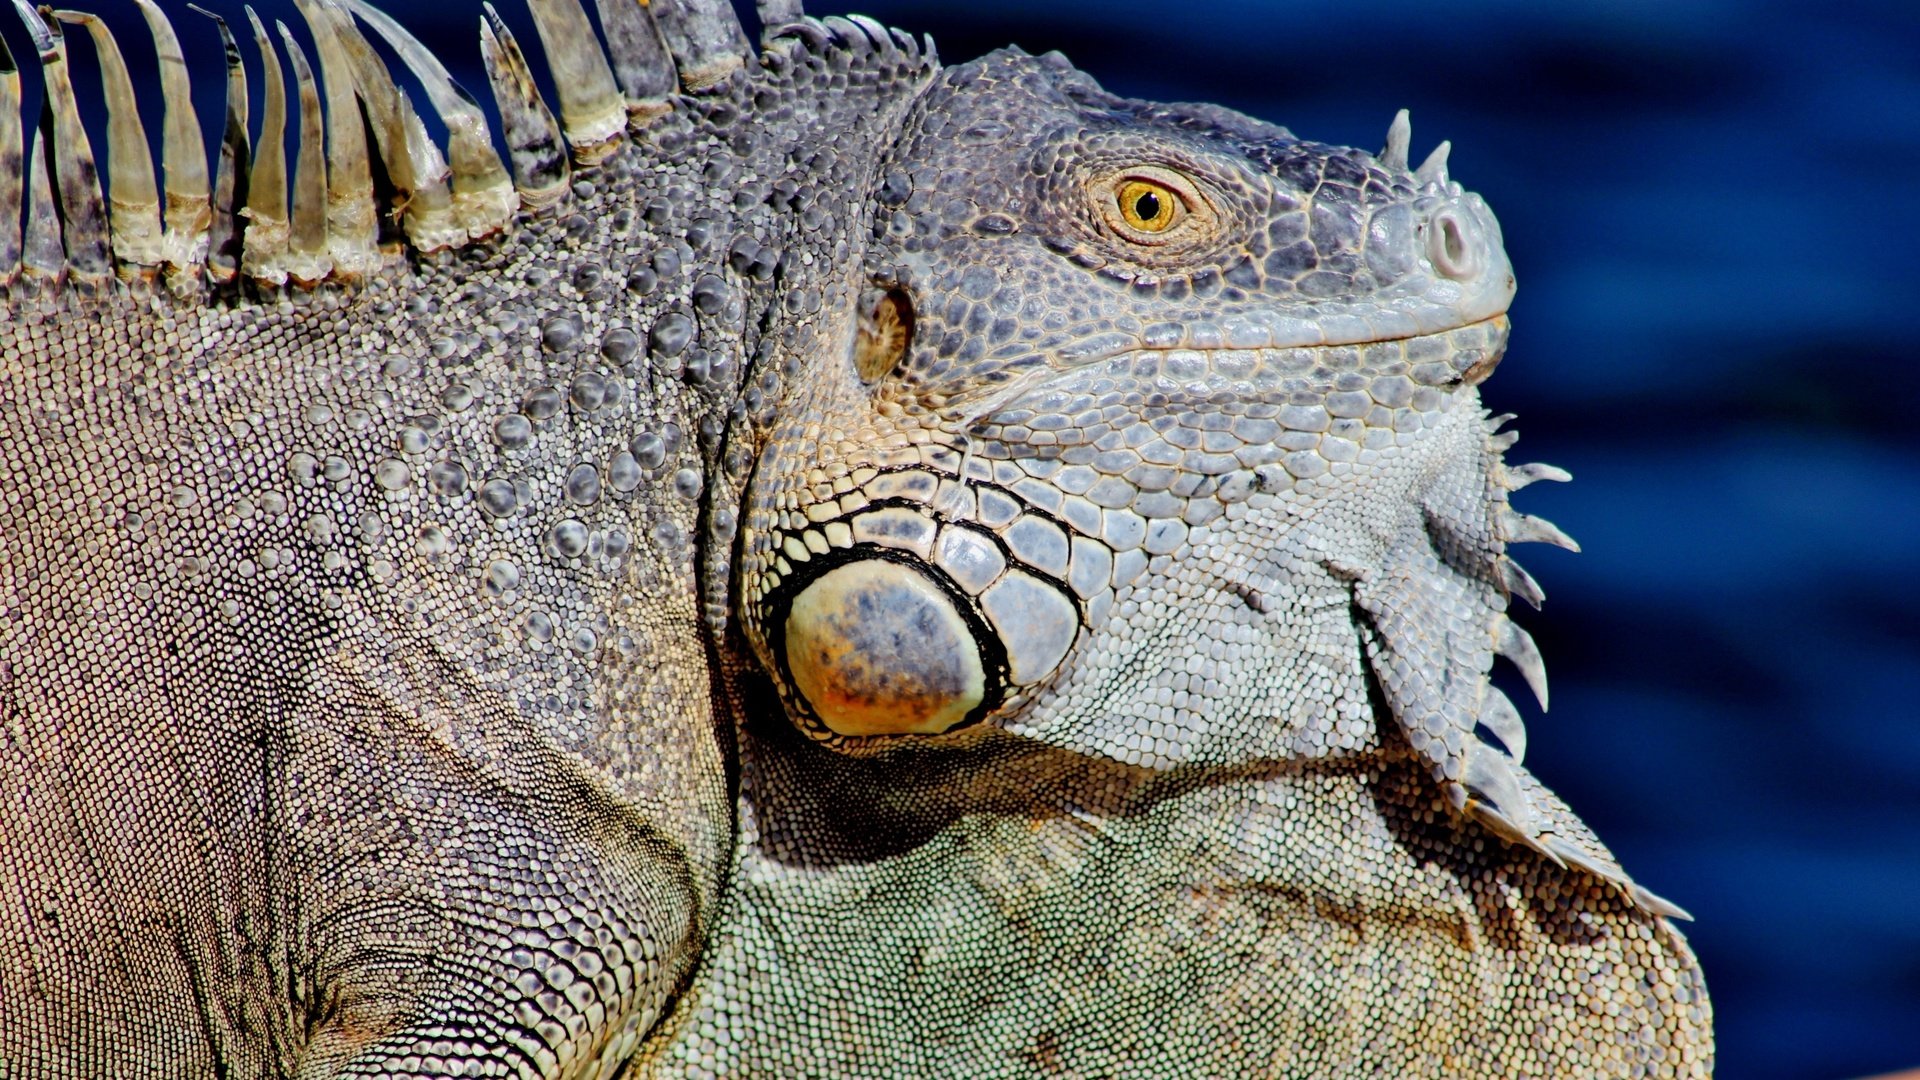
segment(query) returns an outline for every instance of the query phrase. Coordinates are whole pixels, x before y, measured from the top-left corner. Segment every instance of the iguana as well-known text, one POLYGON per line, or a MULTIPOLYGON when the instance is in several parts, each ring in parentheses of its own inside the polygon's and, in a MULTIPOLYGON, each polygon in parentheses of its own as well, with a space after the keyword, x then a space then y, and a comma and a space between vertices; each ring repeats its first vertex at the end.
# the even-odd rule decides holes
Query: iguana
POLYGON ((1494 216, 1448 175, 1446 143, 1413 168, 1404 112, 1377 154, 1319 144, 1223 108, 1116 98, 1059 56, 1002 51, 962 65, 863 17, 807 19, 794 0, 761 0, 759 48, 719 0, 600 1, 530 0, 535 51, 490 7, 477 15, 498 124, 399 23, 359 0, 301 0, 307 32, 223 20, 229 114, 210 162, 177 30, 155 0, 137 0, 160 60, 160 173, 113 33, 99 18, 14 4, 38 51, 47 107, 24 126, 14 61, 0 65, 0 1076, 1132 1077, 1703 1076, 1711 1071, 1710 1003, 1670 904, 1635 885, 1576 816, 1525 771, 1523 723, 1487 675, 1496 654, 1512 660, 1546 705, 1539 654, 1505 609, 1542 596, 1506 545, 1570 540, 1508 506, 1509 492, 1562 471, 1501 461, 1511 441, 1476 390, 1504 353, 1513 280, 1494 216), (104 188, 68 66, 83 27, 108 100, 104 188), (419 87, 448 132, 438 145, 402 85, 419 87))

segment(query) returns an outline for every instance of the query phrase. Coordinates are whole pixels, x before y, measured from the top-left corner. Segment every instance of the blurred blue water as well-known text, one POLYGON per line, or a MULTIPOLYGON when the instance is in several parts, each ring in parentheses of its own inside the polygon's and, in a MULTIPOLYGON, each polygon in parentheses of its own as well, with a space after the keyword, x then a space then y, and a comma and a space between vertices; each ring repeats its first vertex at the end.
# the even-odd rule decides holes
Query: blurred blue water
MULTIPOLYGON (((1579 537, 1587 553, 1525 552, 1552 599, 1527 620, 1553 670, 1555 713, 1531 717, 1530 766, 1590 821, 1637 877, 1696 913, 1691 933, 1715 995, 1724 1078, 1840 1078, 1920 1064, 1920 372, 1911 340, 1920 291, 1920 0, 1210 0, 1027 0, 812 0, 816 13, 852 8, 933 36, 950 61, 1014 41, 1035 52, 1057 47, 1115 91, 1148 98, 1217 100, 1323 141, 1378 147, 1395 108, 1413 109, 1416 156, 1451 138, 1454 177, 1485 195, 1501 218, 1520 281, 1510 357, 1483 392, 1493 409, 1520 413, 1518 460, 1545 460, 1571 469, 1575 484, 1533 486, 1518 501, 1579 537)), ((474 87, 471 5, 390 3, 474 87)), ((217 70, 202 27, 181 22, 198 71, 217 70)), ((219 115, 220 81, 202 77, 195 91, 204 118, 219 115)), ((151 79, 144 48, 128 48, 137 83, 151 79)), ((501 12, 533 36, 514 4, 501 12)), ((294 19, 280 0, 261 10, 294 19)))

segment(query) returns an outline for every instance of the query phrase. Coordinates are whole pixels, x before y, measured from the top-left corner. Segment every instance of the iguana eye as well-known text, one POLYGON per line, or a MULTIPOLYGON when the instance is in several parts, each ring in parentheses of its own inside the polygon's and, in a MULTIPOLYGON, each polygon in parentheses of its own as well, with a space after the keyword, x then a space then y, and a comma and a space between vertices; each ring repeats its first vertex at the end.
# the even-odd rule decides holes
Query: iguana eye
POLYGON ((1121 171, 1099 174, 1090 178, 1088 192, 1099 215, 1110 231, 1132 244, 1149 247, 1173 243, 1186 244, 1209 236, 1214 218, 1213 209, 1199 185, 1183 173, 1167 167, 1152 165, 1133 165, 1121 171))
POLYGON ((1151 180, 1130 177, 1118 185, 1116 198, 1122 219, 1128 226, 1141 232, 1153 234, 1162 233, 1173 226, 1184 209, 1180 196, 1167 186, 1151 180))

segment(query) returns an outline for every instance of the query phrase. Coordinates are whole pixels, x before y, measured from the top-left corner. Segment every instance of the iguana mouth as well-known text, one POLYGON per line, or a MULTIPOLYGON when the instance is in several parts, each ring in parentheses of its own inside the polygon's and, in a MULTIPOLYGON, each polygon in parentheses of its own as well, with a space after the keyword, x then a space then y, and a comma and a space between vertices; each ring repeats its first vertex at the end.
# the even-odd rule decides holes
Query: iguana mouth
POLYGON ((1111 332, 1091 336, 1053 350, 1049 355, 1062 369, 1080 368, 1128 353, 1185 350, 1213 352, 1251 352, 1351 348, 1424 340, 1449 341, 1461 332, 1484 328, 1495 332, 1503 349, 1509 324, 1504 304, 1489 314, 1443 320, 1436 326, 1409 326, 1403 319, 1374 319, 1365 316, 1329 317, 1324 322, 1289 316, 1247 317, 1158 324, 1137 333, 1111 332))
MULTIPOLYGON (((1297 366, 1303 359, 1314 358, 1324 364, 1335 350, 1357 350, 1364 358, 1368 350, 1399 347, 1410 372, 1414 366, 1421 369, 1413 378, 1424 385, 1442 385, 1453 380, 1476 386, 1490 374, 1504 354, 1511 323, 1504 311, 1491 316, 1431 331, 1299 344, 1244 344, 1234 339, 1234 329, 1204 323, 1187 326, 1183 337, 1173 344, 1152 340, 1110 353, 1101 359, 1139 352, 1185 352, 1247 356, 1297 366)), ((1331 365, 1341 366, 1336 357, 1331 365)))
POLYGON ((1494 311, 1449 319, 1418 319, 1377 315, 1313 315, 1310 320, 1292 315, 1247 315, 1155 325, 1138 332, 1106 332, 1078 340, 1051 353, 1065 367, 1080 367, 1129 352, 1168 352, 1172 350, 1203 350, 1207 352, 1253 352, 1307 348, 1349 348, 1448 336, 1475 327, 1499 326, 1504 337, 1508 311, 1502 306, 1494 311))
POLYGON ((992 429, 1061 411, 1065 395, 1084 394, 1110 376, 1164 381, 1160 396, 1168 401, 1230 393, 1243 402, 1284 400, 1297 405, 1307 396, 1342 396, 1332 402, 1332 415, 1364 416, 1368 403, 1352 395, 1368 395, 1376 381, 1386 380, 1373 402, 1390 408, 1424 388, 1442 391, 1479 385, 1496 369, 1504 355, 1511 325, 1505 312, 1433 332, 1328 344, 1273 346, 1240 343, 1220 331, 1220 324, 1197 323, 1154 329, 1139 335, 1100 335, 1036 358, 1027 372, 976 397, 925 402, 939 409, 946 426, 971 438, 993 438, 992 429))

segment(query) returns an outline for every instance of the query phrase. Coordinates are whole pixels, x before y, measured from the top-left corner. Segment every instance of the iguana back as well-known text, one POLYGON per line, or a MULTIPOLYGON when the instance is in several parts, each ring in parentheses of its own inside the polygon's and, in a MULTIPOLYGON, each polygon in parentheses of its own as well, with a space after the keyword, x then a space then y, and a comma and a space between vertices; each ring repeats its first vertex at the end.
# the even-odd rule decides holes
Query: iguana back
POLYGON ((1311 143, 1225 110, 1115 99, 1058 58, 1006 52, 948 69, 908 36, 767 1, 758 53, 721 3, 599 4, 605 51, 575 0, 529 4, 559 100, 543 101, 509 26, 489 9, 480 26, 505 157, 479 107, 398 24, 356 0, 303 2, 308 41, 251 21, 265 90, 252 98, 231 36, 229 116, 211 169, 167 16, 142 0, 166 79, 161 191, 110 31, 85 17, 111 109, 105 191, 72 94, 62 27, 17 3, 39 50, 49 108, 36 130, 15 132, 19 79, 0 58, 0 594, 0 919, 0 1076, 616 1075, 680 1076, 1705 1075, 1712 1059, 1705 986, 1664 901, 1636 887, 1579 821, 1525 772, 1518 712, 1485 681, 1494 654, 1514 659, 1545 699, 1537 652, 1504 614, 1509 594, 1539 600, 1505 543, 1564 536, 1507 508, 1507 492, 1558 470, 1508 466, 1474 389, 1502 354, 1512 282, 1492 215, 1435 160, 1409 169, 1404 119, 1377 156, 1311 143), (364 33, 408 65, 451 134, 435 146, 364 33))

